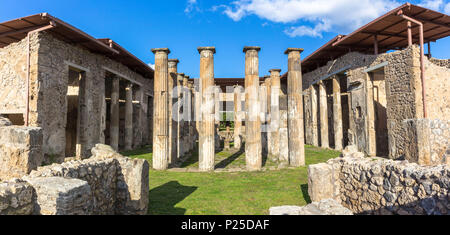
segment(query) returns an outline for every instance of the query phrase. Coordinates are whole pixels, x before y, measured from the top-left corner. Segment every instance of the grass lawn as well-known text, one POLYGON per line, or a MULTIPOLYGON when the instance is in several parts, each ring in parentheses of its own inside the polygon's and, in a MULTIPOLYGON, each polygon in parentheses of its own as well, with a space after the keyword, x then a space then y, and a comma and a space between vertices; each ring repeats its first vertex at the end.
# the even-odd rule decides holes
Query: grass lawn
MULTIPOLYGON (((156 171, 151 169, 149 175, 150 184, 149 203, 149 214, 160 215, 260 215, 268 214, 269 207, 285 205, 305 205, 311 202, 307 193, 307 167, 301 167, 294 169, 285 169, 274 171, 250 172, 232 172, 210 173, 156 171)), ((326 161, 331 158, 337 157, 341 153, 330 150, 325 150, 311 146, 306 146, 305 151, 307 165, 326 161)), ((216 161, 216 167, 245 164, 245 156, 240 152, 221 152, 216 155, 221 159, 216 161)), ((140 158, 148 160, 151 166, 152 160, 151 147, 138 150, 121 153, 132 158, 140 158)), ((196 159, 197 153, 193 153, 191 158, 182 167, 196 167, 198 164, 196 159)))

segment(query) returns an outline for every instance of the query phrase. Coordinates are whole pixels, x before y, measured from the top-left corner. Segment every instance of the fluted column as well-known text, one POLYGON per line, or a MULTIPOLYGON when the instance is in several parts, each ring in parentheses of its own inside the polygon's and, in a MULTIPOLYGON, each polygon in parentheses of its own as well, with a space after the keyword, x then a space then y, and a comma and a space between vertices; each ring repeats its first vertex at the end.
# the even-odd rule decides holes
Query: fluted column
POLYGON ((169 105, 168 76, 168 55, 171 51, 166 48, 161 48, 157 49, 151 49, 155 56, 154 90, 153 127, 154 134, 153 135, 153 168, 157 170, 167 170, 170 153, 169 148, 169 122, 170 120, 168 103, 169 105))
POLYGON ((260 170, 262 167, 262 158, 261 135, 261 124, 258 98, 259 88, 259 63, 258 52, 260 51, 260 47, 244 47, 245 59, 245 92, 246 126, 246 140, 245 147, 246 165, 248 170, 260 170))
POLYGON ((318 83, 319 85, 319 92, 320 112, 320 125, 321 143, 321 147, 325 148, 329 148, 328 129, 328 114, 327 101, 327 97, 325 84, 322 80, 318 83))
POLYGON ((128 83, 125 89, 126 94, 125 113, 125 150, 130 150, 132 149, 133 141, 133 91, 133 84, 129 83, 128 83))
POLYGON ((300 54, 303 50, 299 48, 288 48, 285 53, 288 55, 288 84, 287 88, 288 92, 288 124, 289 146, 289 164, 296 167, 305 165, 304 140, 304 128, 303 107, 302 84, 302 78, 300 54))
POLYGON ((333 84, 333 117, 334 137, 335 149, 338 150, 342 150, 343 148, 343 135, 342 116, 341 95, 340 89, 341 90, 338 76, 334 76, 332 80, 333 84))
POLYGON ((170 154, 169 159, 169 164, 177 160, 177 128, 176 113, 173 112, 173 106, 177 101, 177 94, 173 94, 174 88, 177 82, 177 65, 180 61, 177 59, 168 59, 168 80, 169 102, 168 106, 169 108, 169 150, 170 154))
POLYGON ((199 47, 198 50, 200 54, 200 83, 201 105, 201 114, 199 144, 199 171, 210 171, 214 170, 215 144, 214 136, 215 132, 214 121, 215 106, 214 101, 214 61, 215 47, 199 47))
POLYGON ((176 107, 178 112, 177 131, 177 158, 181 158, 184 154, 186 152, 184 148, 183 147, 183 127, 186 119, 186 115, 184 113, 185 112, 184 101, 185 97, 183 96, 183 92, 184 90, 183 85, 184 73, 178 73, 177 76, 177 94, 179 98, 177 107, 176 107), (183 108, 183 112, 182 111, 183 108))
POLYGON ((234 89, 234 148, 236 149, 240 149, 242 144, 242 135, 241 131, 242 127, 242 99, 241 95, 243 87, 239 86, 235 86, 234 89))
POLYGON ((318 147, 319 145, 319 139, 318 120, 318 103, 317 98, 318 100, 317 91, 317 87, 316 85, 312 85, 310 86, 311 98, 311 119, 312 126, 311 124, 312 132, 312 143, 313 145, 318 147))
POLYGON ((280 125, 280 109, 279 105, 280 88, 281 90, 280 83, 280 75, 281 69, 271 69, 270 72, 271 93, 270 98, 270 120, 269 133, 270 137, 269 138, 271 143, 269 145, 269 155, 278 160, 279 154, 279 145, 280 135, 279 131, 280 125))
POLYGON ((118 77, 113 77, 112 80, 111 99, 111 103, 110 130, 110 144, 113 149, 117 151, 120 149, 118 149, 119 143, 119 123, 120 119, 119 112, 119 103, 120 85, 120 81, 118 77))

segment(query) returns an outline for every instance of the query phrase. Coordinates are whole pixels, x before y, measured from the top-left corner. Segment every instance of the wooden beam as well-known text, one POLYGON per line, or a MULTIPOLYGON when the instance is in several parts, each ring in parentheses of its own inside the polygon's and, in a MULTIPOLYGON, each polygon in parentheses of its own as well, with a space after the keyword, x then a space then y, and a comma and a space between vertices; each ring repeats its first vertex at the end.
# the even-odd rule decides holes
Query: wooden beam
POLYGON ((0 37, 5 37, 14 35, 23 33, 27 33, 27 32, 35 30, 46 25, 48 24, 45 24, 45 25, 33 26, 18 30, 11 31, 2 33, 0 33, 0 37))

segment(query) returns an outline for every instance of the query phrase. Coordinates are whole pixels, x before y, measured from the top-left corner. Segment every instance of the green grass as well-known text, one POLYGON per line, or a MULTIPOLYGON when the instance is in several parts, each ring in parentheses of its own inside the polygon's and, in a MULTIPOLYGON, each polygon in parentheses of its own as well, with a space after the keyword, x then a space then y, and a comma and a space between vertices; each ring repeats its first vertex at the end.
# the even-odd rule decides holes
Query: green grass
MULTIPOLYGON (((305 205, 311 202, 307 193, 307 166, 293 169, 285 169, 277 171, 249 172, 198 173, 190 172, 174 172, 150 170, 149 177, 150 182, 149 209, 148 213, 159 215, 165 214, 174 215, 182 214, 193 215, 261 215, 268 214, 269 207, 285 205, 305 205)), ((307 165, 319 163, 338 156, 339 152, 306 146, 305 151, 307 165)), ((152 159, 151 148, 147 148, 121 153, 132 158, 140 158, 148 160, 151 166, 152 159)), ((244 154, 240 154, 228 165, 235 166, 245 164, 245 158, 244 154)), ((196 167, 198 164, 194 158, 199 155, 195 151, 184 167, 196 167)), ((216 154, 224 160, 229 158, 234 154, 230 152, 221 152, 216 154)))

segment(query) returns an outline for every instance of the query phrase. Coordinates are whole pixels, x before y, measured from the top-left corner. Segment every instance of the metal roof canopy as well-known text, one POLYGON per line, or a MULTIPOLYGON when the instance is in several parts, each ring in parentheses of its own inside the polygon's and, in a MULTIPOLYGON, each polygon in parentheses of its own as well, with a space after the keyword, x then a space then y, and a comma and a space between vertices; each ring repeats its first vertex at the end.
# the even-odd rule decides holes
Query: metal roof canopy
MULTIPOLYGON (((355 51, 366 54, 374 54, 375 51, 374 46, 376 40, 378 44, 378 53, 384 53, 390 50, 396 50, 408 47, 407 21, 396 14, 401 10, 405 16, 411 17, 423 23, 424 28, 423 30, 425 43, 432 42, 445 37, 450 36, 450 16, 443 13, 438 12, 408 3, 406 3, 392 10, 346 36, 342 35, 337 36, 308 56, 302 62, 302 69, 303 73, 315 70, 319 67, 323 66, 328 62, 348 53, 355 51)), ((419 27, 412 23, 412 42, 418 44, 419 42, 419 27)), ((288 75, 284 73, 283 78, 288 75)))
POLYGON ((127 66, 132 70, 140 74, 146 78, 151 78, 154 72, 148 65, 140 60, 115 42, 114 41, 110 47, 109 39, 98 40, 73 26, 47 13, 43 13, 25 17, 1 23, 0 24, 0 49, 12 43, 20 41, 26 37, 29 32, 48 25, 52 22, 56 22, 56 26, 47 30, 59 39, 72 44, 78 45, 87 49, 92 52, 102 54, 127 66), (104 40, 108 40, 107 44, 104 40))

